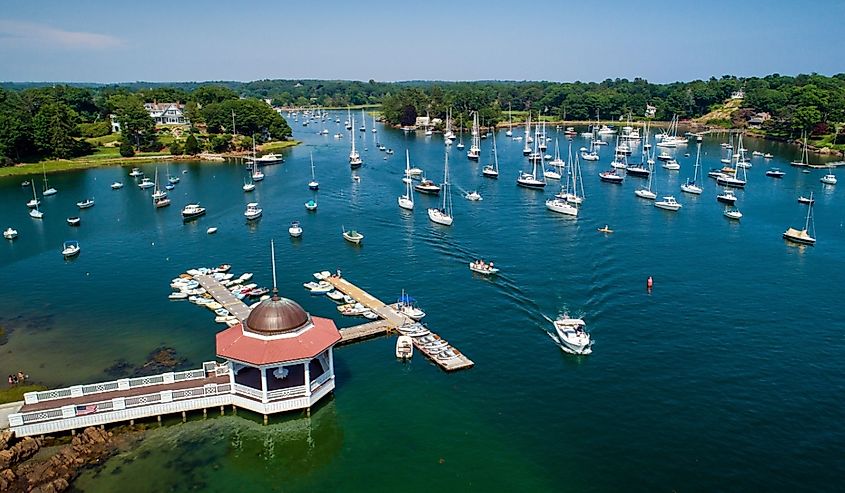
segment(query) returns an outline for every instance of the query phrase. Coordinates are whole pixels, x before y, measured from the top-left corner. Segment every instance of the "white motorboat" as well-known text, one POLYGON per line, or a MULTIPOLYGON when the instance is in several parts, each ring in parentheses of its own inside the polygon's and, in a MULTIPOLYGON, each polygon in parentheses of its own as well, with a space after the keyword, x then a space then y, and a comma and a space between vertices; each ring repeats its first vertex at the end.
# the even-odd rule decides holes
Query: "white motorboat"
POLYGON ((409 318, 415 321, 419 321, 426 316, 426 313, 416 305, 415 299, 406 294, 403 289, 400 297, 397 301, 397 310, 409 318))
POLYGON ((348 231, 344 228, 342 232, 343 238, 347 241, 354 244, 360 244, 364 237, 364 235, 357 231, 353 229, 348 231))
POLYGON ((245 182, 242 188, 244 192, 251 192, 255 190, 256 186, 254 182, 245 182))
POLYGON ((123 188, 124 184, 123 183, 119 181, 116 181, 111 184, 111 189, 116 190, 123 188))
POLYGON ((413 342, 411 337, 407 335, 400 335, 397 339, 395 349, 396 358, 405 360, 410 359, 413 355, 413 342))
POLYGON ((464 196, 467 200, 474 201, 479 201, 483 200, 483 199, 479 192, 475 191, 465 192, 464 196))
POLYGON ((837 179, 835 175, 833 173, 829 173, 825 175, 820 179, 821 184, 822 183, 828 185, 834 185, 837 183, 837 179))
POLYGON ((282 156, 274 153, 269 153, 259 157, 255 157, 255 154, 253 154, 253 158, 247 158, 254 163, 260 165, 264 165, 275 164, 283 162, 284 160, 282 156))
POLYGON ((64 242, 62 251, 62 255, 66 258, 74 257, 80 253, 81 249, 77 241, 70 240, 64 242))
POLYGON ((82 201, 76 203, 76 204, 79 209, 84 209, 89 208, 95 205, 95 202, 93 198, 89 198, 82 201))
POLYGON ((664 196, 663 200, 654 202, 655 207, 670 211, 677 211, 682 208, 681 204, 677 202, 673 196, 664 196))
POLYGON ((188 293, 179 291, 180 292, 173 292, 168 295, 169 300, 183 300, 188 298, 188 293))
POLYGON ((677 161, 673 159, 668 159, 662 166, 663 168, 669 170, 673 171, 680 170, 680 165, 677 161))
POLYGON ((184 220, 192 219, 204 215, 206 212, 206 208, 202 207, 197 203, 188 204, 182 209, 181 213, 184 220))
POLYGON ((81 223, 81 218, 79 217, 68 217, 66 221, 67 222, 69 226, 79 226, 81 223))
POLYGON ((559 343, 562 350, 573 354, 586 355, 592 352, 591 348, 592 342, 590 334, 586 330, 586 323, 581 319, 570 318, 568 314, 564 314, 553 322, 557 337, 556 339, 559 343))
POLYGON ((299 221, 292 221, 290 226, 288 230, 291 237, 296 238, 301 237, 303 230, 299 221))
POLYGON ((726 188, 722 191, 724 192, 716 196, 718 202, 727 204, 732 205, 736 202, 737 198, 735 194, 731 190, 726 188))
POLYGON ((143 175, 144 173, 139 169, 141 168, 134 167, 136 168, 132 168, 131 173, 130 171, 129 176, 136 177, 144 176, 143 175))
POLYGON ((786 173, 778 168, 771 168, 765 172, 766 176, 767 176, 775 178, 782 178, 786 173))
POLYGON ((316 201, 312 199, 305 203, 305 206, 306 210, 311 211, 315 211, 317 208, 317 203, 316 201))
POLYGON ((138 187, 143 190, 144 189, 146 189, 155 187, 155 183, 147 177, 145 177, 141 179, 142 180, 138 183, 138 187))
POLYGON ((11 240, 15 239, 18 235, 18 231, 10 227, 8 227, 3 233, 4 238, 11 240))
POLYGON ((474 272, 484 275, 492 275, 496 274, 501 271, 493 265, 495 264, 492 262, 487 263, 482 260, 477 260, 469 263, 469 269, 474 272))
POLYGON ((734 220, 739 220, 741 219, 743 215, 742 214, 738 209, 734 208, 728 208, 724 210, 723 215, 728 218, 734 220))
POLYGON ((251 220, 255 220, 261 217, 263 213, 263 209, 259 207, 259 203, 253 202, 247 204, 246 209, 244 215, 248 221, 251 220))
POLYGON ((212 235, 210 234, 215 234, 218 230, 218 228, 216 227, 209 227, 207 230, 207 234, 212 235))
POLYGON ((804 228, 801 230, 797 230, 791 227, 787 229, 788 230, 782 234, 783 238, 796 243, 808 245, 814 245, 816 241, 815 237, 810 235, 809 231, 812 226, 814 236, 815 233, 814 228, 814 223, 812 220, 812 211, 814 203, 812 191, 808 203, 808 209, 804 228))

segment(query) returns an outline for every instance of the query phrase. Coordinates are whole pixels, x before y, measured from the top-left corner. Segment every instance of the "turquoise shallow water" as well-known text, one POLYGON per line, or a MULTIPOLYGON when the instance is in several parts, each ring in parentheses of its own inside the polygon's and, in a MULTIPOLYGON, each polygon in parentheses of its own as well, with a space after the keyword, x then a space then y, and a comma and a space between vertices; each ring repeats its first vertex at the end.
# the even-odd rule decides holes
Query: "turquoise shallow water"
MULTIPOLYGON (((515 187, 517 169, 526 168, 520 144, 499 135, 501 178, 496 182, 479 176, 491 143, 484 140, 481 164, 469 162, 462 151, 451 149, 450 170, 455 186, 455 225, 446 229, 430 223, 424 210, 439 199, 417 195, 413 214, 397 208, 406 145, 413 163, 437 180, 442 174, 443 140, 381 128, 378 135, 397 153, 385 161, 367 131, 360 183, 353 183, 346 159, 349 143, 294 124, 295 136, 305 143, 288 152, 286 164, 264 168, 267 178, 251 197, 240 190, 245 170, 241 164, 173 163, 169 169, 183 180, 171 194, 173 206, 156 212, 123 168, 95 169, 49 177, 59 194, 45 199, 43 224, 29 219, 19 178, 0 180, 0 228, 14 226, 22 235, 14 242, 0 242, 0 273, 6 289, 0 300, 0 324, 15 330, 0 350, 0 375, 21 369, 52 386, 105 379, 104 370, 120 358, 138 365, 156 346, 171 346, 194 364, 213 357, 216 326, 207 312, 187 303, 167 302, 168 280, 190 267, 230 262, 236 272, 253 271, 258 282, 270 284, 268 242, 276 238, 280 290, 317 315, 334 318, 341 326, 358 322, 338 317, 330 301, 309 296, 300 286, 316 270, 341 268, 349 279, 386 300, 407 289, 428 313, 427 322, 477 363, 472 370, 447 375, 420 356, 404 366, 393 359, 393 340, 385 337, 337 350, 338 387, 334 397, 309 418, 283 417, 266 427, 244 414, 170 425, 150 433, 142 445, 109 461, 102 470, 85 473, 76 486, 83 491, 185 491, 274 490, 278 491, 430 489, 491 491, 834 490, 845 473, 845 428, 842 411, 845 314, 838 308, 838 290, 845 280, 845 219, 841 189, 820 185, 821 170, 805 174, 787 164, 800 153, 792 146, 752 140, 745 147, 775 154, 772 164, 788 172, 782 181, 765 177, 766 162, 754 157, 747 190, 738 192, 743 221, 735 224, 722 217, 712 180, 699 198, 683 194, 677 188, 692 172, 693 158, 677 153, 683 169, 672 174, 658 167, 654 190, 673 193, 685 207, 676 214, 660 211, 632 194, 644 181, 629 177, 621 187, 600 183, 596 174, 608 166, 612 150, 603 147, 601 164, 583 164, 587 200, 577 221, 546 212, 542 202, 550 194, 515 187), (584 316, 596 342, 593 355, 580 358, 562 353, 545 333, 550 318, 565 309, 584 316), (818 246, 798 249, 779 237, 786 228, 803 224, 805 210, 795 198, 814 189, 818 246), (465 264, 476 256, 494 260, 504 273, 493 281, 472 276, 465 264), (313 152, 320 186, 317 213, 308 215, 309 152, 313 152), (178 216, 181 205, 195 199, 209 208, 208 215, 185 226, 178 216), (259 200, 266 213, 257 225, 245 225, 242 214, 246 201, 259 200), (84 250, 78 259, 66 263, 58 252, 64 239, 79 239, 84 250), (341 226, 359 228, 366 236, 362 248, 350 247, 340 236, 341 226), (458 189, 479 189, 485 200, 475 204, 461 198, 458 189), (288 238, 287 225, 301 219, 305 233, 300 241, 288 238), (97 206, 78 212, 74 203, 92 195, 97 206), (66 226, 65 217, 78 214, 84 219, 78 230, 66 226), (606 237, 595 230, 606 223, 617 232, 606 237), (119 178, 128 184, 121 192, 108 189, 119 178), (647 276, 656 279, 652 294, 644 290, 647 276), (211 224, 221 229, 214 237, 204 233, 211 224)), ((703 169, 719 166, 719 137, 705 139, 703 169)), ((141 167, 152 176, 153 164, 141 167)))

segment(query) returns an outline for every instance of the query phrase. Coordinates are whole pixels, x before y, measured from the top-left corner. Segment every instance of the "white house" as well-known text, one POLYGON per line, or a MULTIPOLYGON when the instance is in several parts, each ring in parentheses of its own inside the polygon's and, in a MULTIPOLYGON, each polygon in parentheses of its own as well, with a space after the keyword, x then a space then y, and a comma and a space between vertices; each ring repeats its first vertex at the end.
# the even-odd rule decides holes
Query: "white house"
POLYGON ((151 103, 145 103, 144 106, 150 116, 154 119, 156 124, 185 124, 189 123, 184 114, 185 105, 180 103, 162 103, 155 102, 151 103))

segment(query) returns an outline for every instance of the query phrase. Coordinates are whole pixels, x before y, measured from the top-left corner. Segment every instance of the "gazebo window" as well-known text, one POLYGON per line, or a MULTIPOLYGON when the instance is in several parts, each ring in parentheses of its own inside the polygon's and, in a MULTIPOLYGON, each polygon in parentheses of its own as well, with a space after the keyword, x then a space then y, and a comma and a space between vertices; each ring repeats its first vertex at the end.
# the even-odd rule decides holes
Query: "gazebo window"
POLYGON ((237 371, 235 375, 235 383, 259 390, 262 390, 261 375, 259 369, 254 367, 244 366, 237 371))
POLYGON ((266 369, 267 389, 269 391, 278 390, 293 387, 305 385, 305 373, 303 364, 297 364, 282 367, 281 369, 277 368, 266 369))

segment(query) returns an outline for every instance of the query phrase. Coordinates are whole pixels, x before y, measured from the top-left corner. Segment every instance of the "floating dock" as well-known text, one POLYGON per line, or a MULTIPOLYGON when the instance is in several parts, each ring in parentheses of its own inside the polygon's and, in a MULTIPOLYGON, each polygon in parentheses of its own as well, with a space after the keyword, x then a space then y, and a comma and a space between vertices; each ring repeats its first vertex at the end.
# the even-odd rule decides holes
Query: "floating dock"
MULTIPOLYGON (((399 327, 414 322, 410 318, 398 311, 396 306, 387 304, 342 277, 332 276, 324 279, 338 290, 354 299, 378 315, 381 319, 371 322, 365 323, 350 327, 339 329, 342 338, 339 344, 347 344, 371 338, 388 334, 399 327)), ((194 279, 219 303, 234 316, 242 322, 249 316, 250 308, 235 296, 221 283, 208 275, 194 275, 194 279)), ((414 339, 414 343, 418 350, 446 371, 453 371, 472 367, 474 363, 453 346, 452 349, 456 354, 456 358, 442 359, 425 351, 425 348, 414 339)), ((437 338, 442 338, 432 331, 433 335, 437 338)))
MULTIPOLYGON (((373 331, 372 335, 359 337, 362 338, 376 336, 380 332, 387 332, 396 329, 405 324, 413 322, 410 318, 400 312, 393 305, 388 305, 342 277, 331 276, 323 279, 331 284, 338 290, 354 299, 380 316, 382 320, 347 329, 341 329, 341 334, 345 337, 344 332, 354 330, 359 327, 373 326, 369 328, 365 328, 365 332, 373 331)), ((417 340, 413 339, 415 345, 419 351, 446 371, 454 371, 473 367, 475 363, 453 346, 452 349, 456 354, 455 358, 441 359, 434 355, 428 353, 423 346, 419 344, 417 340)), ((437 339, 442 338, 428 328, 437 339)))

